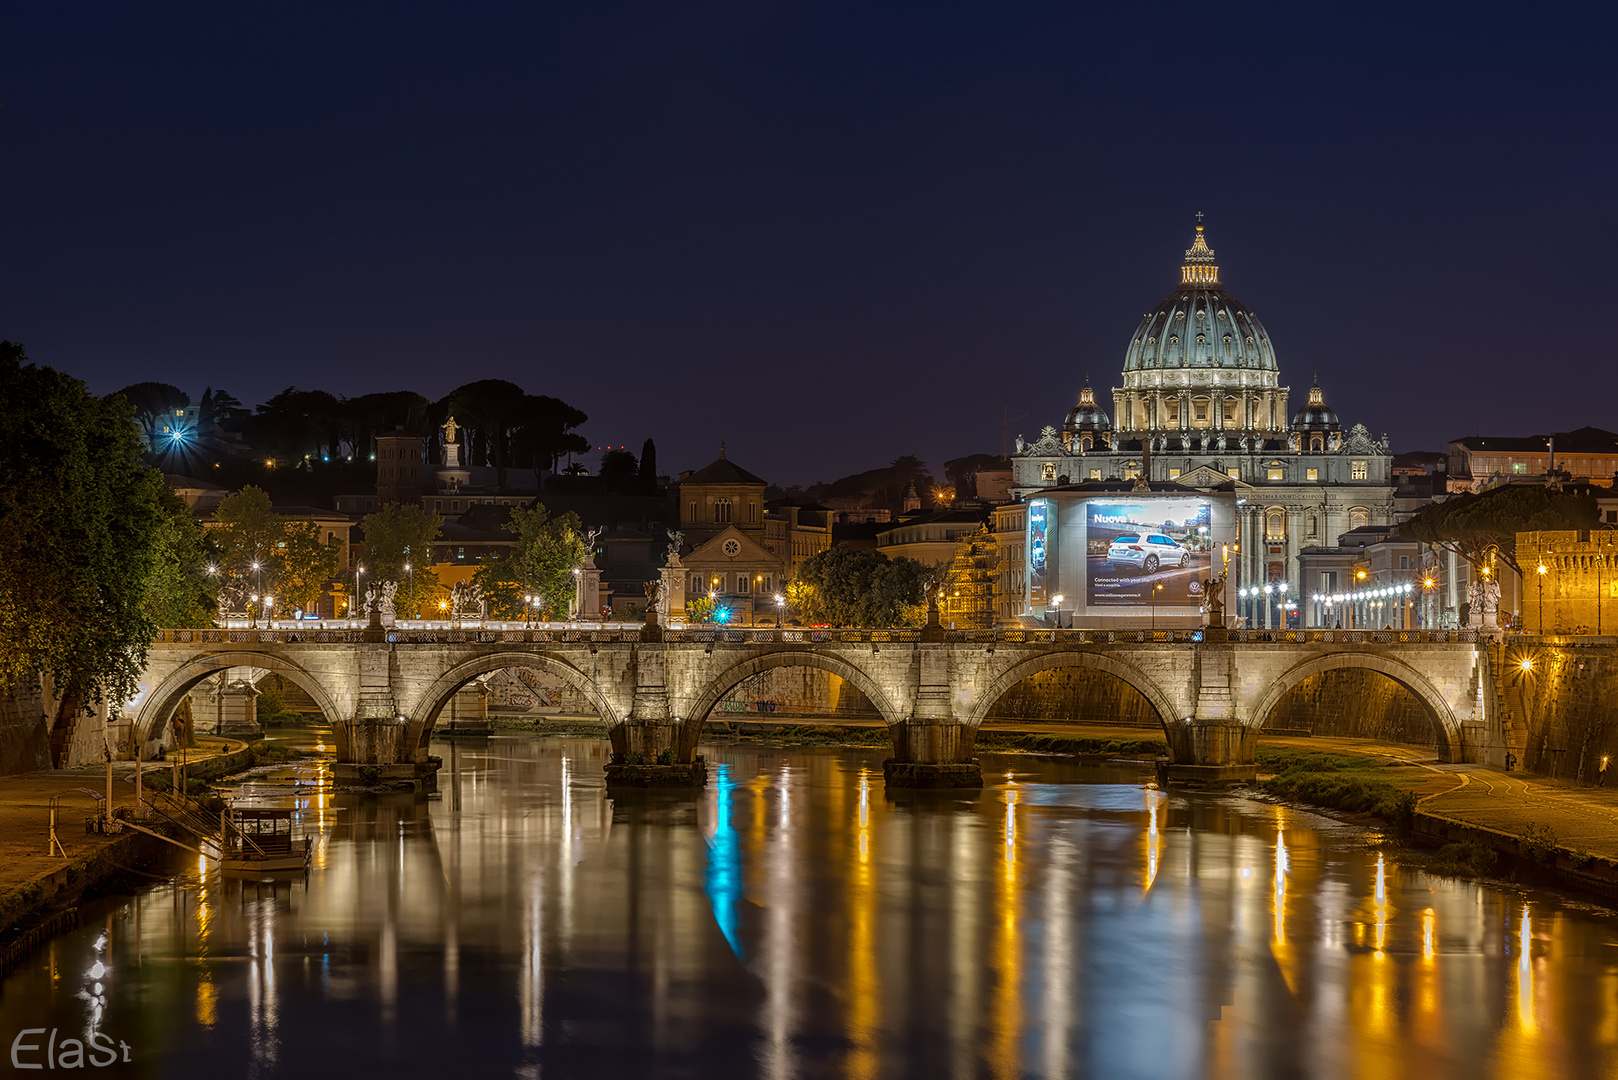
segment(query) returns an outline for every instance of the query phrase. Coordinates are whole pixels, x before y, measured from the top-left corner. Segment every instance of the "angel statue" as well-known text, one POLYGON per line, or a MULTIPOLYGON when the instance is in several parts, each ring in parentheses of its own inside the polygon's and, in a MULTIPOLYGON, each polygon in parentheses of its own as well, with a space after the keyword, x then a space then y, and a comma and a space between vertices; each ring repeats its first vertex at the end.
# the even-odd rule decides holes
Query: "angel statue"
POLYGON ((672 530, 666 530, 671 542, 667 549, 667 555, 666 564, 670 566, 679 566, 680 550, 684 542, 684 531, 672 530))

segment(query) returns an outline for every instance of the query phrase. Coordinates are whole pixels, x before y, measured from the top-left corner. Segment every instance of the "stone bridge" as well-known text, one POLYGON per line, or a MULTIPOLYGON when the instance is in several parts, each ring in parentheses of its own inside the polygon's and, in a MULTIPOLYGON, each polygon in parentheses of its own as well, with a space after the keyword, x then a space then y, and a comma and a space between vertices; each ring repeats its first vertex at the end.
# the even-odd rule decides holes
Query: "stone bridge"
POLYGON ((1058 668, 1089 668, 1122 680, 1149 701, 1164 726, 1174 769, 1184 776, 1233 779, 1252 775, 1256 735, 1286 692, 1312 676, 1344 668, 1370 669, 1402 685, 1416 697, 1431 722, 1433 744, 1446 761, 1481 761, 1500 741, 1487 649, 1471 631, 1150 631, 1056 630, 948 631, 928 630, 356 630, 166 630, 153 642, 139 695, 126 706, 128 754, 160 735, 182 698, 204 678, 229 667, 247 667, 276 672, 308 692, 334 728, 339 765, 395 770, 424 769, 433 726, 458 689, 498 668, 536 668, 581 691, 598 711, 616 753, 691 763, 706 719, 725 694, 749 676, 778 666, 821 668, 856 686, 879 711, 893 738, 893 760, 922 771, 972 763, 976 730, 998 698, 1030 675, 1058 668))

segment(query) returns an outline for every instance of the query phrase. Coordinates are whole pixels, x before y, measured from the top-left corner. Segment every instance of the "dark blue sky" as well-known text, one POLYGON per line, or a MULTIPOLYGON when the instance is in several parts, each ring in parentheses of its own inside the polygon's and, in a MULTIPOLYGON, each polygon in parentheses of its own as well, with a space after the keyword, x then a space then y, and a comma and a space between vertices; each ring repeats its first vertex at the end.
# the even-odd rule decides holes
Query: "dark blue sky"
POLYGON ((1171 288, 1200 209, 1228 286, 1267 323, 1297 403, 1316 370, 1344 420, 1392 434, 1395 450, 1434 448, 1459 435, 1618 425, 1612 220, 1618 215, 1612 8, 1511 5, 842 4, 816 3, 25 5, 9 13, 0 87, 0 333, 102 392, 142 379, 224 387, 251 405, 290 384, 348 394, 407 387, 435 397, 474 377, 504 377, 588 411, 587 438, 634 448, 653 435, 664 471, 706 464, 722 439, 745 467, 784 484, 833 478, 913 451, 931 460, 998 448, 999 401, 1030 413, 1012 432, 1060 421, 1086 373, 1110 388, 1137 318, 1171 288))

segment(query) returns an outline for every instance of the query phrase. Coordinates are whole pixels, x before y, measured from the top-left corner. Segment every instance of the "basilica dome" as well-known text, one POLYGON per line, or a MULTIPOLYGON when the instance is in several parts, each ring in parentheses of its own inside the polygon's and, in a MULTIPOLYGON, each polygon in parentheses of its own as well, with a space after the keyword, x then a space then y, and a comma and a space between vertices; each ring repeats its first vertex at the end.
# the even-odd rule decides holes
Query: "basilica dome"
POLYGON ((1096 432, 1106 432, 1111 430, 1111 421, 1107 414, 1095 401, 1093 389, 1086 378, 1086 383, 1081 389, 1078 401, 1067 416, 1062 428, 1063 432, 1074 433, 1083 431, 1096 432))
POLYGON ((1340 430, 1339 418, 1333 409, 1324 402, 1323 393, 1317 380, 1310 390, 1307 404, 1294 415, 1292 422, 1292 429, 1302 431, 1324 431, 1335 432, 1340 430))
POLYGON ((1251 381, 1255 384, 1274 385, 1278 367, 1267 331, 1247 306, 1221 288, 1214 252, 1206 243, 1203 226, 1198 223, 1192 247, 1185 252, 1180 288, 1163 299, 1142 321, 1128 347, 1123 368, 1127 385, 1135 385, 1141 374, 1204 370, 1267 373, 1251 381))

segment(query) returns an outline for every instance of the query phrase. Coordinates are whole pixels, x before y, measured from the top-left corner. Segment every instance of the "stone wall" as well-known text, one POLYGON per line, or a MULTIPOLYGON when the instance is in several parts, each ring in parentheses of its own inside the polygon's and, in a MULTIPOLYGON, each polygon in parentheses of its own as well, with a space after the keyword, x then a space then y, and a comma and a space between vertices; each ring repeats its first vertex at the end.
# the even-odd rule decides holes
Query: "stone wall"
POLYGON ((1308 677, 1285 694, 1268 717, 1254 718, 1266 729, 1286 729, 1307 731, 1315 735, 1366 738, 1431 747, 1436 744, 1436 733, 1427 712, 1414 694, 1389 677, 1367 669, 1343 669, 1308 677))
POLYGON ((1141 693, 1109 673, 1084 668, 1060 668, 1037 673, 1022 680, 989 707, 986 720, 1019 720, 1064 721, 1089 724, 1114 724, 1131 727, 1160 728, 1161 723, 1156 711, 1141 693))
POLYGON ((1498 686, 1509 707, 1518 710, 1528 726, 1522 764, 1530 771, 1546 776, 1596 783, 1602 755, 1610 757, 1607 784, 1618 787, 1618 645, 1507 647, 1498 686), (1532 666, 1527 672, 1520 665, 1525 658, 1532 666))
POLYGON ((0 694, 0 776, 51 768, 49 729, 46 714, 46 704, 39 680, 31 679, 0 694))

